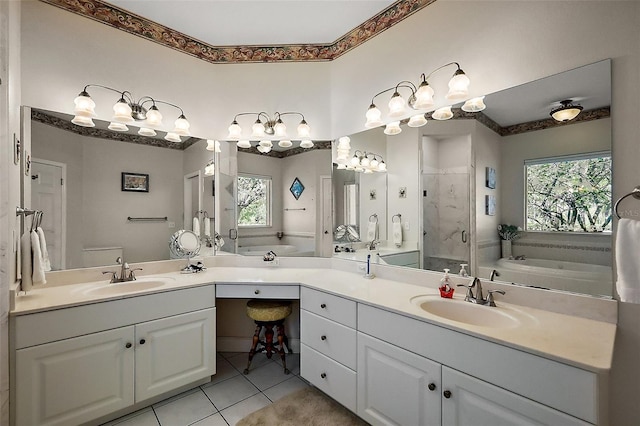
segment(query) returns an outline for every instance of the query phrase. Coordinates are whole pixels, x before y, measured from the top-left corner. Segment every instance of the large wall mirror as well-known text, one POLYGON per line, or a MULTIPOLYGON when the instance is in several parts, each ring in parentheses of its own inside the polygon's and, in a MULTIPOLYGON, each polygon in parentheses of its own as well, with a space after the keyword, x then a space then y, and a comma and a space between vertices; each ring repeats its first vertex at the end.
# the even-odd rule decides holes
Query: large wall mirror
POLYGON ((403 126, 401 135, 385 136, 380 128, 351 135, 350 157, 359 152, 376 152, 384 158, 387 168, 385 173, 367 173, 363 170, 337 170, 337 142, 333 152, 334 172, 335 232, 344 222, 345 184, 356 183, 359 195, 357 199, 359 242, 351 242, 336 238, 334 256, 363 261, 368 253, 389 264, 441 271, 446 268, 457 274, 463 267, 470 275, 517 284, 608 297, 612 296, 611 180, 610 61, 606 60, 485 96, 486 109, 479 113, 465 113, 456 107, 454 118, 446 121, 429 120, 427 125, 417 129, 403 126), (567 122, 557 122, 550 114, 552 110, 561 108, 566 99, 581 108, 579 116, 567 122), (368 249, 374 234, 380 239, 373 252, 368 249), (373 214, 377 216, 377 234, 366 231, 374 228, 373 214), (398 242, 398 227, 402 235, 398 242))
POLYGON ((207 140, 191 137, 179 143, 169 142, 161 138, 137 136, 137 128, 131 127, 128 133, 115 132, 107 129, 108 123, 96 119, 94 128, 79 127, 70 122, 73 117, 64 113, 25 108, 31 139, 31 170, 25 178, 24 197, 30 200, 27 205, 44 212, 42 226, 45 232, 53 270, 69 269, 116 264, 116 258, 122 256, 128 263, 170 259, 169 241, 172 234, 181 229, 199 231, 202 241, 201 255, 213 255, 212 240, 214 226, 214 185, 213 166, 214 154, 207 140))

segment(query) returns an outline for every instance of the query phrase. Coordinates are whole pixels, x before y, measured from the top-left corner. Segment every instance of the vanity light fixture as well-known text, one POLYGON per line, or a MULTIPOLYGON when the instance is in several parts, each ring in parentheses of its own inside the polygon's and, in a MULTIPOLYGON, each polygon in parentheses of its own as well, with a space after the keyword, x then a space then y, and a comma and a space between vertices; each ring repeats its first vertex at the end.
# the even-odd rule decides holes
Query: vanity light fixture
POLYGON ((220 141, 216 140, 207 140, 207 143, 206 150, 211 151, 213 151, 217 153, 221 153, 221 148, 220 141))
POLYGON ((563 122, 567 122, 572 120, 578 116, 583 109, 582 105, 573 104, 573 100, 570 99, 566 100, 560 101, 560 106, 552 110, 550 114, 556 121, 563 122))
POLYGON ((207 176, 213 176, 215 173, 215 168, 214 161, 212 158, 207 164, 204 169, 204 175, 207 176))
POLYGON ((473 113, 483 111, 486 107, 484 101, 485 95, 480 97, 473 98, 466 101, 461 108, 463 111, 473 113))
POLYGON ((278 146, 284 148, 288 148, 293 145, 292 141, 288 139, 287 131, 287 127, 282 118, 287 115, 299 115, 301 118, 296 130, 297 138, 301 141, 300 147, 307 149, 315 146, 310 139, 311 130, 302 113, 296 112, 275 112, 272 117, 264 112, 244 112, 236 114, 228 129, 228 134, 227 139, 236 141, 239 148, 250 148, 252 145, 250 140, 259 141, 257 148, 260 152, 265 153, 270 152, 273 146, 273 141, 278 141, 278 146), (248 140, 240 140, 243 136, 243 129, 238 122, 238 117, 249 115, 257 117, 251 128, 251 134, 248 140), (272 145, 262 143, 267 141, 272 145))
POLYGON ((173 132, 167 132, 165 139, 175 142, 181 142, 180 136, 189 136, 190 124, 186 118, 183 109, 176 105, 165 101, 158 100, 148 96, 135 100, 129 91, 122 91, 98 84, 88 84, 75 99, 74 117, 71 121, 75 124, 84 127, 96 127, 92 119, 96 116, 95 109, 96 105, 86 90, 91 87, 97 87, 118 93, 120 97, 113 107, 114 114, 108 129, 124 132, 128 131, 128 124, 132 124, 138 121, 144 121, 138 132, 141 136, 156 136, 155 129, 162 127, 162 115, 155 104, 162 104, 174 107, 180 110, 180 114, 174 124, 173 132), (152 103, 149 108, 144 107, 147 103, 152 103))
POLYGON ((432 118, 436 120, 440 120, 441 121, 450 119, 453 117, 453 113, 451 109, 451 106, 447 106, 435 110, 432 114, 432 118))
MULTIPOLYGON (((358 172, 370 173, 377 172, 386 172, 386 164, 380 155, 370 152, 356 150, 353 156, 349 162, 344 168, 348 170, 354 170, 358 172)), ((337 168, 341 168, 339 162, 337 168)))
POLYGON ((336 160, 338 165, 342 164, 346 165, 347 161, 349 160, 351 147, 350 144, 350 138, 347 136, 343 136, 338 139, 338 144, 336 149, 337 153, 336 160))

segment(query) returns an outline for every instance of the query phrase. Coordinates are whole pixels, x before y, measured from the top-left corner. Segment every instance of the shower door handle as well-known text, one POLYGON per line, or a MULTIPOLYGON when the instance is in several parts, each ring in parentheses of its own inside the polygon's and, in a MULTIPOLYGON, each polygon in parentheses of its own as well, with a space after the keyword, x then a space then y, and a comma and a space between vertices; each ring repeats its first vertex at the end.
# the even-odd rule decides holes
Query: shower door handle
POLYGON ((229 239, 234 240, 236 240, 238 235, 238 233, 236 229, 235 228, 231 228, 230 230, 229 228, 229 239))
POLYGON ((467 243, 467 237, 466 232, 464 229, 461 233, 461 239, 463 243, 467 243))

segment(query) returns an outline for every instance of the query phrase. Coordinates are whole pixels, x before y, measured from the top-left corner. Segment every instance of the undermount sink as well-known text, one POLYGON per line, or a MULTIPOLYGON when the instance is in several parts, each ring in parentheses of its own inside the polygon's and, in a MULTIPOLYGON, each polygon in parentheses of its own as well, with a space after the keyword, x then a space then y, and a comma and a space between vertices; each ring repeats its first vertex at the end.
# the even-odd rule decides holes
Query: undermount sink
POLYGON ((440 298, 439 296, 427 295, 412 298, 411 302, 423 310, 428 313, 442 318, 467 324, 477 326, 493 328, 514 328, 521 324, 521 320, 516 316, 512 314, 505 308, 484 306, 471 303, 460 300, 440 298))
POLYGON ((133 281, 106 284, 98 287, 92 287, 85 290, 83 294, 98 295, 110 295, 123 294, 148 290, 162 287, 175 280, 173 277, 150 277, 148 278, 139 278, 133 281))

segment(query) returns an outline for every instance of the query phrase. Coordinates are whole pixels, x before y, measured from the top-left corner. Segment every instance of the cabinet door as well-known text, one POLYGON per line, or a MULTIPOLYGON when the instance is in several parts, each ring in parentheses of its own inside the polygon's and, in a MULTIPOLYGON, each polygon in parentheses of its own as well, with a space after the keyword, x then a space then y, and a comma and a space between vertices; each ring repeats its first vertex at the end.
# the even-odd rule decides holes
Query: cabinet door
POLYGON ((442 403, 442 426, 460 426, 464 425, 473 426, 491 426, 514 425, 520 426, 539 425, 561 426, 568 425, 590 425, 588 423, 498 387, 446 367, 442 367, 443 394, 442 403))
POLYGON ((215 374, 215 308, 212 308, 135 325, 136 345, 135 357, 136 363, 136 380, 135 397, 136 403, 215 374))
POLYGON ((131 405, 134 401, 134 349, 132 345, 134 336, 134 327, 130 326, 17 350, 16 355, 16 425, 67 425, 83 423, 131 405))
POLYGON ((357 414, 368 422, 375 425, 404 425, 409 426, 432 425, 441 425, 441 407, 440 386, 441 366, 437 363, 359 332, 358 334, 357 399, 357 414))

